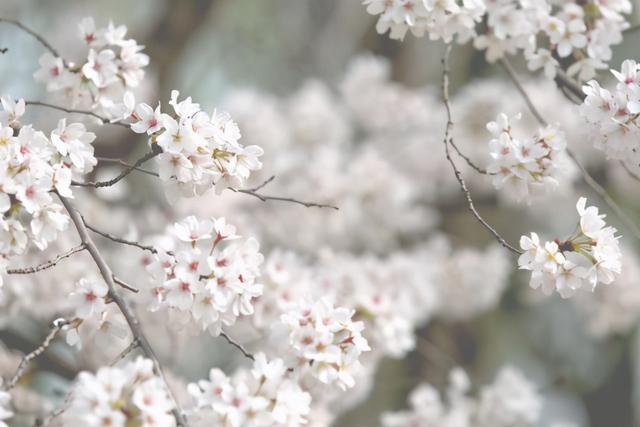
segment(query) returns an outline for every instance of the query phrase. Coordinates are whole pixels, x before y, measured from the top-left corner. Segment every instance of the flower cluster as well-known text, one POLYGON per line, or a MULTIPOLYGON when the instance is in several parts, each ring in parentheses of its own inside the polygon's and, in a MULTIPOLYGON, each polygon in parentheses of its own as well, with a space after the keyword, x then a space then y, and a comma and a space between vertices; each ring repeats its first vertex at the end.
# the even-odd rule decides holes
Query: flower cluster
POLYGON ((606 225, 603 219, 606 215, 600 215, 597 208, 593 206, 586 207, 586 198, 582 197, 577 201, 577 210, 580 217, 579 223, 574 234, 564 241, 558 239, 542 243, 536 233, 531 233, 531 237, 523 236, 520 241, 520 247, 525 251, 518 259, 519 268, 531 271, 530 286, 535 289, 541 287, 544 294, 551 294, 555 288, 565 298, 571 296, 586 283, 590 284, 593 289, 599 283, 608 284, 614 281, 615 275, 621 273, 621 254, 615 228, 606 225))
POLYGON ((361 333, 364 328, 364 323, 351 321, 355 311, 344 308, 336 308, 327 298, 323 298, 313 304, 303 300, 281 316, 281 321, 287 328, 289 332, 289 343, 292 349, 291 362, 296 363, 303 376, 307 374, 325 384, 334 384, 344 390, 354 386, 355 382, 353 376, 360 368, 359 358, 362 353, 370 350, 368 343, 361 333))
POLYGON ((7 98, 2 98, 4 114, 0 123, 0 206, 0 259, 24 253, 29 243, 33 242, 39 249, 44 250, 50 242, 56 239, 57 233, 67 227, 68 219, 61 205, 55 202, 52 194, 53 190, 65 197, 73 197, 70 189, 71 181, 91 171, 97 162, 94 156, 91 142, 95 139, 95 135, 87 131, 84 125, 79 123, 66 124, 66 119, 60 120, 56 129, 51 132, 49 137, 29 125, 20 127, 19 119, 26 109, 23 99, 16 102, 7 98))
POLYGON ((460 43, 465 43, 476 35, 475 28, 476 23, 480 22, 487 9, 483 0, 465 0, 461 2, 451 1, 417 0, 364 0, 368 13, 375 15, 380 15, 376 26, 378 33, 382 34, 389 31, 392 39, 402 40, 409 29, 416 37, 421 37, 427 34, 432 40, 443 39, 448 44, 455 36, 460 43))
POLYGON ((218 193, 228 187, 239 187, 248 179, 252 171, 260 169, 262 165, 258 159, 264 152, 259 146, 242 146, 238 141, 241 135, 238 127, 226 113, 215 112, 210 115, 200 109, 199 104, 193 103, 190 97, 178 102, 179 91, 172 91, 170 104, 174 110, 175 116, 161 113, 159 104, 155 109, 144 103, 137 105, 130 115, 132 120, 131 129, 138 133, 146 133, 151 136, 149 144, 158 146, 163 151, 158 157, 160 179, 169 183, 171 195, 191 196, 204 193, 215 186, 218 193))
MULTIPOLYGON (((494 137, 489 143, 490 154, 492 161, 486 170, 494 175, 493 180, 495 187, 499 189, 505 187, 518 201, 527 200, 532 196, 554 189, 559 185, 558 176, 563 169, 560 164, 562 160, 561 156, 566 148, 566 139, 563 132, 556 127, 550 126, 539 129, 536 135, 530 138, 521 139, 514 136, 511 121, 505 114, 501 113, 496 120, 487 124, 487 128, 494 137)), ((519 113, 514 119, 520 119, 519 113)))
POLYGON ((122 426, 126 425, 171 427, 176 425, 174 417, 171 412, 174 408, 174 404, 170 398, 162 380, 153 374, 153 361, 141 357, 121 368, 111 367, 102 367, 95 374, 88 372, 81 372, 78 376, 70 396, 70 400, 66 409, 63 414, 65 426, 74 427, 93 425, 114 426, 122 426))
POLYGON ((166 308, 183 325, 191 324, 198 327, 200 331, 207 330, 214 335, 219 335, 222 325, 232 325, 240 315, 251 315, 254 311, 252 301, 262 294, 263 286, 255 282, 264 257, 259 252, 259 243, 254 239, 238 240, 234 226, 227 224, 225 218, 201 220, 191 216, 175 224, 169 232, 171 237, 171 250, 161 251, 153 257, 147 267, 152 283, 148 296, 151 311, 166 308))
POLYGON ((580 108, 580 113, 593 129, 590 133, 593 137, 595 146, 606 153, 607 158, 625 161, 629 161, 629 164, 638 164, 638 137, 640 133, 640 124, 638 120, 640 113, 640 66, 633 60, 625 60, 622 64, 621 71, 611 70, 618 82, 613 92, 601 87, 597 81, 591 80, 582 88, 586 96, 580 108))
POLYGON ((66 61, 48 52, 42 55, 39 61, 41 67, 34 75, 35 80, 45 84, 49 92, 62 92, 72 107, 90 109, 103 114, 108 117, 113 117, 120 104, 129 90, 138 86, 144 77, 144 68, 149 64, 149 57, 140 51, 144 48, 132 39, 125 39, 127 28, 122 25, 116 27, 111 21, 106 28, 96 28, 93 19, 89 17, 83 19, 79 25, 79 35, 86 44, 88 51, 86 59, 77 64, 66 61))
POLYGON ((631 13, 631 1, 621 0, 609 2, 594 0, 579 3, 569 2, 562 4, 544 1, 531 2, 520 0, 490 1, 477 0, 451 1, 415 0, 364 0, 368 12, 379 16, 376 30, 381 34, 390 30, 390 38, 402 39, 408 30, 418 37, 428 34, 431 39, 440 39, 449 42, 457 35, 458 42, 464 43, 473 38, 473 44, 477 49, 486 50, 486 60, 493 62, 509 54, 522 50, 531 70, 543 68, 548 78, 555 77, 560 59, 572 56, 573 62, 567 70, 570 75, 577 75, 580 80, 592 78, 596 70, 606 68, 605 62, 612 58, 611 46, 622 42, 622 33, 629 25, 622 15, 631 13), (482 20, 484 29, 480 35, 476 35, 476 24, 482 20))
POLYGON ((468 395, 471 385, 467 375, 460 367, 450 371, 450 383, 446 393, 446 399, 443 399, 435 388, 428 384, 422 384, 412 391, 409 397, 410 410, 383 414, 381 423, 384 427, 435 426, 448 425, 486 427, 535 426, 539 419, 542 406, 542 400, 535 387, 519 370, 506 365, 498 373, 493 383, 482 388, 477 397, 468 395))
POLYGON ((268 360, 262 352, 254 356, 255 360, 251 371, 239 370, 230 378, 218 369, 211 369, 208 381, 203 380, 188 385, 189 392, 196 401, 196 409, 190 418, 196 426, 211 426, 238 427, 251 425, 262 426, 301 426, 307 423, 306 417, 310 411, 311 396, 300 388, 295 379, 289 378, 295 376, 287 368, 281 359, 268 360))

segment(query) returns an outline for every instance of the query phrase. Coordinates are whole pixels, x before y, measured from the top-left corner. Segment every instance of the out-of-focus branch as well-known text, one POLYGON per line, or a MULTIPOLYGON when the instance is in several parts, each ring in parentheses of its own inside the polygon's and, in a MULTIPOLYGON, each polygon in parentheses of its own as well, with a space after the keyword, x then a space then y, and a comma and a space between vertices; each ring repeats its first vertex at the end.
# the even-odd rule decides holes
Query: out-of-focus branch
POLYGON ((146 357, 152 360, 155 374, 163 380, 169 394, 173 401, 175 408, 172 412, 176 420, 177 424, 183 427, 188 427, 185 417, 180 409, 176 400, 165 377, 160 363, 154 351, 142 329, 141 325, 137 317, 124 298, 118 293, 114 276, 108 264, 92 240, 79 212, 73 205, 69 199, 59 196, 62 203, 69 214, 74 225, 82 241, 91 255, 109 289, 108 295, 117 306, 123 315, 131 331, 133 336, 138 342, 142 351, 146 357))
MULTIPOLYGON (((581 172, 584 181, 604 202, 633 234, 640 239, 640 229, 626 214, 620 206, 610 196, 607 192, 589 173, 579 160, 573 151, 568 148, 565 150, 571 159, 581 172)), ((499 61, 503 67, 528 106, 531 112, 536 118, 541 125, 546 126, 547 122, 532 102, 528 94, 522 85, 515 71, 507 59, 504 58, 499 61)))
POLYGON ((4 388, 8 391, 15 387, 20 380, 25 374, 30 363, 47 349, 65 325, 66 326, 69 322, 64 319, 58 319, 53 322, 52 328, 43 341, 36 349, 24 356, 20 362, 15 374, 13 376, 7 383, 4 388))
POLYGON ((460 186, 461 190, 465 195, 469 209, 474 216, 494 237, 503 247, 517 254, 521 254, 522 252, 507 242, 479 213, 475 207, 473 200, 460 171, 451 156, 449 146, 452 141, 451 133, 454 124, 452 119, 452 115, 449 97, 449 57, 451 50, 451 45, 446 45, 445 52, 442 61, 443 66, 442 81, 442 93, 443 101, 447 114, 447 120, 443 142, 445 147, 445 151, 446 157, 452 168, 455 176, 460 186))
POLYGON ((109 366, 113 366, 125 358, 134 350, 139 347, 139 343, 137 339, 134 338, 130 344, 124 349, 119 354, 109 366))
POLYGON ((34 273, 50 268, 54 266, 60 261, 73 255, 86 249, 86 245, 82 244, 75 247, 64 253, 57 256, 53 259, 37 266, 11 269, 7 269, 7 274, 30 274, 34 273))
POLYGON ((81 114, 93 117, 105 124, 115 125, 127 128, 130 126, 121 122, 111 122, 109 119, 89 110, 73 109, 40 101, 35 101, 25 100, 25 106, 38 106, 57 110, 71 114, 81 114))
POLYGON ((15 26, 34 37, 34 38, 48 50, 50 51, 52 55, 56 57, 60 57, 60 56, 56 49, 50 44, 41 36, 20 22, 16 20, 11 19, 2 17, 0 17, 0 23, 4 22, 5 23, 15 26))

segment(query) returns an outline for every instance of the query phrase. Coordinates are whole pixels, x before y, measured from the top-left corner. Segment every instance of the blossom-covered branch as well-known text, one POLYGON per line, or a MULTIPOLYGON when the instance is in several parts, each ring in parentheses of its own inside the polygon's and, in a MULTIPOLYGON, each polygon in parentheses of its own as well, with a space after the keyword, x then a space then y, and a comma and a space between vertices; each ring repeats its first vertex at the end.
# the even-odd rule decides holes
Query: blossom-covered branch
MULTIPOLYGON (((60 196, 61 201, 65 207, 82 241, 91 255, 109 289, 109 296, 118 307, 122 313, 134 337, 137 341, 142 351, 153 363, 153 370, 156 375, 164 379, 164 373, 152 347, 146 337, 143 331, 140 323, 136 316, 125 300, 117 291, 113 273, 91 238, 79 213, 70 201, 64 197, 60 196)), ((188 427, 185 417, 175 402, 175 398, 173 398, 174 404, 174 408, 172 412, 178 424, 183 427, 188 427)), ((165 384, 168 392, 171 393, 168 385, 165 379, 165 384)))

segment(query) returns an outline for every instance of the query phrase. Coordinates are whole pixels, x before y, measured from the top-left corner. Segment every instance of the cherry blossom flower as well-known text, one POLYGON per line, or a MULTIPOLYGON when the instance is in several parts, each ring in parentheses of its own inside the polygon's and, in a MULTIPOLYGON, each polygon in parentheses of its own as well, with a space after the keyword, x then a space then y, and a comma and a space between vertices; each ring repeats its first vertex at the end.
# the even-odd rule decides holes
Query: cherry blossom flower
POLYGON ((565 298, 574 295, 575 291, 588 283, 593 290, 598 283, 609 284, 615 280, 616 275, 621 274, 621 254, 615 228, 607 226, 597 208, 593 206, 586 207, 586 198, 582 197, 578 200, 576 207, 580 218, 576 231, 566 240, 547 241, 543 245, 536 233, 532 233, 531 237, 523 236, 520 241, 520 247, 525 251, 520 257, 518 261, 520 268, 532 271, 530 285, 534 288, 542 287, 544 293, 549 294, 556 290, 565 298))

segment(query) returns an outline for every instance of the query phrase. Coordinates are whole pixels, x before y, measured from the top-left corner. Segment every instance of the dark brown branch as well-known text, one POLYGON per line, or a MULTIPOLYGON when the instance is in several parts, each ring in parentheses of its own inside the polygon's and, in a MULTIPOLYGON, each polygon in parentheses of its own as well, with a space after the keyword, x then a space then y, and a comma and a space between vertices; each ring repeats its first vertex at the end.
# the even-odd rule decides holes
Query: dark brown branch
POLYGON ((452 119, 452 115, 449 97, 449 63, 448 59, 451 51, 451 45, 447 45, 445 51, 442 61, 443 66, 442 83, 442 93, 443 101, 447 114, 447 120, 443 142, 445 147, 445 151, 446 157, 452 168, 455 176, 460 186, 461 190, 465 195, 469 209, 474 216, 494 237, 503 247, 517 254, 521 254, 522 252, 507 242, 479 213, 475 207, 473 200, 460 171, 452 158, 450 153, 449 146, 453 140, 450 136, 454 124, 452 119))
POLYGON ((54 321, 51 329, 40 346, 23 357, 14 375, 8 382, 5 387, 5 390, 10 390, 15 387, 20 380, 25 374, 30 363, 47 349, 56 337, 63 327, 70 323, 64 319, 59 319, 54 321))
POLYGON ((221 331, 220 334, 227 342, 238 349, 243 355, 245 357, 253 361, 255 360, 255 356, 246 350, 245 350, 243 346, 234 340, 227 334, 223 331, 221 331))
POLYGON ((485 169, 478 166, 467 156, 461 152, 461 151, 457 146, 454 141, 452 137, 449 141, 450 145, 453 147, 456 152, 470 167, 478 172, 478 173, 486 175, 495 175, 495 173, 490 173, 485 169))
POLYGON ((50 51, 52 55, 56 57, 60 57, 60 56, 56 49, 50 44, 41 36, 34 31, 24 25, 20 22, 16 20, 0 17, 0 21, 8 24, 13 25, 24 31, 32 36, 41 44, 48 50, 50 51))
POLYGON ((57 110, 71 114, 80 114, 90 116, 96 118, 104 124, 115 125, 127 128, 130 126, 126 124, 121 122, 112 122, 107 118, 103 117, 98 114, 88 110, 73 109, 40 101, 33 101, 25 100, 25 106, 37 106, 44 107, 57 110))
POLYGON ((38 272, 52 267, 62 260, 71 256, 86 249, 86 245, 82 244, 78 246, 73 248, 66 252, 55 257, 54 259, 33 267, 18 268, 12 269, 7 269, 7 274, 30 274, 38 272))
POLYGON ((156 172, 141 168, 142 167, 137 167, 126 162, 120 159, 100 157, 95 157, 99 162, 110 163, 118 164, 127 168, 156 177, 159 177, 159 174, 156 172))
POLYGON ((272 201, 277 201, 288 202, 298 204, 307 207, 328 208, 336 210, 339 210, 339 208, 333 205, 310 202, 303 201, 292 198, 287 197, 271 196, 260 194, 258 191, 264 188, 268 184, 272 182, 275 178, 275 176, 272 176, 256 187, 251 189, 241 189, 229 188, 230 191, 247 194, 257 198, 263 202, 272 201))
POLYGON ((59 196, 60 200, 68 212, 81 240, 86 246, 107 285, 109 290, 108 295, 112 301, 116 304, 123 315, 131 331, 133 336, 139 343, 141 349, 145 356, 153 362, 154 373, 164 381, 168 392, 173 401, 175 408, 172 412, 176 420, 177 424, 183 427, 188 427, 185 417, 179 408, 178 403, 167 382, 159 361, 154 351, 142 329, 141 325, 137 317, 124 298, 119 294, 112 271, 95 244, 91 238, 79 212, 78 212, 69 199, 59 196))
POLYGON ((144 245, 138 242, 134 241, 127 240, 109 233, 102 231, 87 223, 81 215, 81 217, 83 222, 86 228, 99 235, 103 237, 118 243, 131 246, 136 247, 142 250, 148 251, 154 254, 158 254, 158 250, 152 246, 144 245))
POLYGON ((124 178, 143 164, 156 156, 162 152, 157 147, 154 143, 153 149, 145 154, 140 158, 132 165, 128 165, 119 175, 112 179, 107 181, 93 182, 82 183, 80 182, 72 182, 72 185, 78 186, 99 188, 112 186, 124 178))
MULTIPOLYGON (((615 214, 621 220, 628 230, 632 232, 636 237, 640 239, 640 228, 627 216, 622 208, 612 199, 604 188, 595 180, 578 159, 571 149, 566 148, 567 153, 575 165, 577 166, 581 173, 584 181, 604 202, 615 214)), ((546 126, 547 122, 535 106, 526 92, 513 68, 507 59, 503 57, 500 61, 514 85, 518 90, 531 112, 536 118, 541 125, 546 126)))
POLYGON ((128 284, 115 276, 113 276, 113 279, 115 283, 128 290, 135 293, 138 293, 139 291, 138 289, 128 284))

